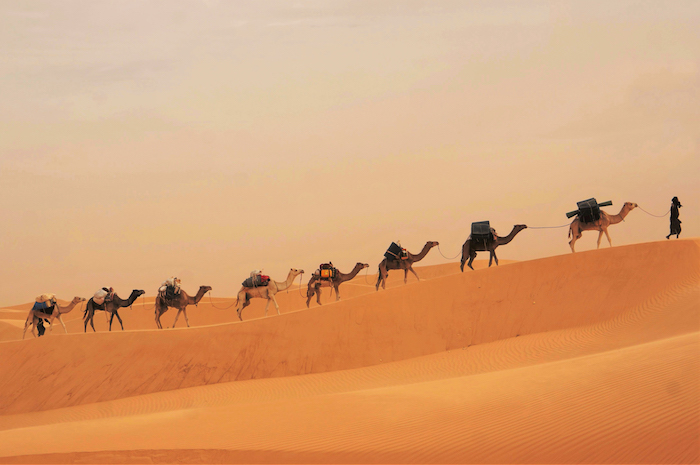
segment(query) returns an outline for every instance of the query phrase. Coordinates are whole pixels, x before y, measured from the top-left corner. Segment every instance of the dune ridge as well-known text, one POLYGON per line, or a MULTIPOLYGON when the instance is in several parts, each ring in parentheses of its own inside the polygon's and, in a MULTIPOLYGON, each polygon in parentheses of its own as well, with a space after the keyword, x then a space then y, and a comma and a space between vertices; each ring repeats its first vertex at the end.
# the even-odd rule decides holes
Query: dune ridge
POLYGON ((53 336, 36 340, 0 342, 0 354, 6 362, 0 368, 0 435, 0 462, 311 462, 577 462, 694 463, 700 456, 700 240, 681 240, 598 250, 461 273, 443 265, 426 270, 426 280, 405 285, 397 278, 381 293, 359 287, 343 301, 309 309, 300 293, 284 293, 284 315, 172 331, 137 330, 53 336), (27 392, 52 392, 46 396, 27 396, 27 392), (36 437, 45 438, 37 453, 36 437))

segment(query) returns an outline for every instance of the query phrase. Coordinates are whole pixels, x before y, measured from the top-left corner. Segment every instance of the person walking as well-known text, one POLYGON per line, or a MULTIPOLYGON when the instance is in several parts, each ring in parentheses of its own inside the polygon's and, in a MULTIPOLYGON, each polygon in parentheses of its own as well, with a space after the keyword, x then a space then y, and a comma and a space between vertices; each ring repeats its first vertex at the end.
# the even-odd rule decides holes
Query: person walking
POLYGON ((679 210, 682 206, 680 202, 677 197, 673 197, 672 201, 672 205, 670 211, 670 234, 666 236, 666 239, 669 239, 671 235, 675 234, 678 239, 681 232, 681 222, 679 218, 679 210))

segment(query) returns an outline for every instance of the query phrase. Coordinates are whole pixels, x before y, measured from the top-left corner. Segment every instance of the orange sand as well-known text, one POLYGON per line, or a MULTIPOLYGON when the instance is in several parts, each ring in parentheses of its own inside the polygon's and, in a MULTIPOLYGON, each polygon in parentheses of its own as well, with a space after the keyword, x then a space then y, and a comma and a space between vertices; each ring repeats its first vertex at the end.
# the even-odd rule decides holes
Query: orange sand
MULTIPOLYGON (((264 301, 257 301, 244 311, 244 322, 238 322, 233 309, 231 298, 207 298, 188 312, 192 327, 187 329, 181 316, 176 330, 155 330, 151 297, 121 312, 127 331, 122 332, 116 319, 109 333, 102 312, 94 317, 98 333, 83 333, 81 305, 65 316, 68 336, 58 322, 46 338, 19 340, 29 304, 0 310, 0 462, 574 462, 697 463, 700 459, 700 240, 679 240, 619 247, 515 263, 460 273, 457 263, 416 269, 424 280, 403 285, 401 272, 390 272, 387 291, 374 292, 375 276, 362 274, 342 286, 340 303, 324 289, 321 306, 307 308, 298 288, 278 295, 282 315, 263 316, 264 301)), ((162 322, 171 325, 176 312, 169 310, 162 322)))

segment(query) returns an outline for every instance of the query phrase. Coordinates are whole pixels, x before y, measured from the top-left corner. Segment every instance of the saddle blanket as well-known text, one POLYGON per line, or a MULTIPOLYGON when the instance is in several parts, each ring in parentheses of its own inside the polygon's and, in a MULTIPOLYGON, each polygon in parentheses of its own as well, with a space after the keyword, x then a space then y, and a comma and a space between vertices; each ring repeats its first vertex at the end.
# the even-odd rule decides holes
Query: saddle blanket
POLYGON ((242 286, 249 288, 262 287, 268 284, 270 280, 270 276, 259 275, 254 277, 250 277, 243 281, 242 286))
POLYGON ((38 311, 46 314, 49 315, 53 312, 54 306, 55 305, 45 302, 35 302, 32 308, 32 310, 38 311))

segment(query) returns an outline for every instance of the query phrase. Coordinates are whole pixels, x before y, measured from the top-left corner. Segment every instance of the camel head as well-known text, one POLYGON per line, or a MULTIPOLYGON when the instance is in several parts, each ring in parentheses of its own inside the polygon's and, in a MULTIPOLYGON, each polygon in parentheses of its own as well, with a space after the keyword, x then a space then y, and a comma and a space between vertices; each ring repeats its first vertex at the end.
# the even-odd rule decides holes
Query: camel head
POLYGON ((369 265, 365 263, 366 264, 364 264, 360 262, 359 261, 356 265, 356 266, 360 266, 361 267, 360 269, 368 268, 369 266, 369 265))
POLYGON ((519 231, 523 230, 527 228, 527 225, 521 224, 517 224, 519 225, 515 225, 514 228, 515 230, 519 231))
POLYGON ((439 242, 435 241, 430 241, 426 244, 431 248, 439 245, 439 242))
POLYGON ((138 290, 136 289, 132 291, 132 297, 133 295, 135 299, 136 298, 140 297, 140 296, 145 294, 145 290, 138 290))
POLYGON ((204 290, 204 293, 208 292, 212 290, 212 287, 210 286, 200 286, 200 291, 204 290))
POLYGON ((625 202, 623 208, 629 211, 630 211, 633 209, 638 207, 639 206, 635 203, 629 202, 625 202))
POLYGON ((85 298, 76 296, 72 299, 72 303, 77 305, 77 304, 81 302, 86 301, 86 299, 85 298))
POLYGON ((300 274, 303 274, 304 272, 303 268, 302 270, 294 269, 290 269, 290 270, 289 274, 295 277, 300 274))

